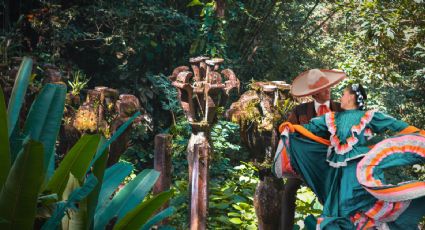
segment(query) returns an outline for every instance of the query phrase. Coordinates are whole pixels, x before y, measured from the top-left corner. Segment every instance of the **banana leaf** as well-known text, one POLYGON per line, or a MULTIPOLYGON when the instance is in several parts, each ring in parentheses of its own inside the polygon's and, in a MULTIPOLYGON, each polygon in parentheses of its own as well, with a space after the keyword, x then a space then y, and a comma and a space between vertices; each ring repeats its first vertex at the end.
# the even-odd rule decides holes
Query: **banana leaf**
POLYGON ((44 160, 43 145, 38 142, 30 140, 24 146, 23 150, 18 154, 17 158, 10 171, 0 195, 0 219, 5 220, 0 223, 0 229, 32 229, 35 217, 37 205, 37 199, 40 188, 44 180, 43 164, 44 160))
MULTIPOLYGON (((94 189, 89 195, 86 199, 85 201, 87 204, 86 227, 86 229, 93 229, 94 225, 94 219, 95 213, 99 198, 100 191, 103 186, 105 175, 105 171, 108 157, 108 153, 106 152, 97 160, 93 166, 93 168, 92 172, 99 182, 94 189)), ((102 136, 100 143, 99 141, 99 147, 103 145, 106 141, 102 136)))
POLYGON ((30 77, 31 75, 33 62, 31 58, 27 57, 24 57, 16 76, 15 81, 9 101, 8 108, 8 133, 9 137, 10 137, 18 121, 21 108, 22 104, 24 100, 27 88, 30 81, 30 77))
POLYGON ((154 213, 158 209, 166 202, 171 198, 173 193, 170 189, 170 191, 163 192, 144 202, 138 205, 120 220, 117 223, 114 227, 114 230, 124 230, 138 229, 143 226, 154 213))
POLYGON ((21 133, 20 129, 16 128, 15 128, 9 138, 10 152, 11 161, 11 165, 13 164, 17 156, 22 149, 23 147, 23 143, 24 143, 26 139, 30 139, 28 135, 25 135, 21 133))
POLYGON ((110 200, 110 198, 113 193, 124 180, 132 171, 134 168, 131 163, 122 162, 118 162, 106 170, 104 178, 104 183, 103 183, 99 194, 98 203, 96 210, 96 212, 104 208, 109 204, 110 200))
POLYGON ((118 215, 118 220, 125 216, 126 214, 144 200, 145 197, 149 192, 154 185, 158 178, 161 173, 153 169, 148 169, 142 171, 136 178, 124 187, 129 187, 129 189, 124 189, 117 194, 112 201, 117 198, 118 202, 125 201, 118 210, 119 210, 118 215), (132 186, 136 185, 138 182, 137 187, 132 188, 132 186), (146 176, 142 175, 146 172, 146 176), (132 191, 130 194, 126 192, 132 191))
POLYGON ((0 87, 0 192, 2 188, 4 183, 7 178, 8 173, 11 166, 11 161, 9 140, 8 131, 7 117, 7 113, 3 91, 0 87))
POLYGON ((145 223, 141 229, 142 230, 149 230, 156 224, 168 217, 172 215, 176 210, 176 208, 174 207, 168 207, 151 218, 145 223))
POLYGON ((30 110, 25 123, 24 132, 29 135, 33 139, 42 143, 43 143, 45 155, 44 158, 44 172, 46 172, 52 155, 54 152, 55 145, 63 115, 66 92, 66 86, 59 84, 46 84, 33 103, 30 110))
POLYGON ((68 180, 68 176, 72 173, 76 177, 81 184, 84 179, 85 173, 95 153, 100 140, 100 135, 83 135, 67 154, 58 167, 50 180, 47 185, 46 190, 57 194, 60 200, 68 180))
POLYGON ((55 161, 56 157, 55 156, 56 154, 54 153, 52 154, 51 154, 48 165, 46 173, 46 178, 45 178, 47 182, 51 177, 52 177, 55 172, 55 161))
POLYGON ((160 172, 151 169, 144 170, 131 181, 121 190, 117 193, 107 207, 104 209, 99 210, 95 217, 95 229, 104 229, 111 219, 116 216, 119 220, 126 215, 128 211, 132 209, 142 202, 144 198, 153 186, 159 176, 160 172))
POLYGON ((98 181, 94 175, 90 174, 87 178, 85 182, 82 187, 75 188, 75 183, 78 182, 73 176, 69 176, 70 180, 70 187, 74 186, 75 189, 71 192, 66 201, 61 201, 56 204, 56 208, 54 212, 47 222, 43 225, 42 230, 46 230, 57 229, 57 227, 61 222, 62 218, 64 217, 67 210, 72 211, 78 211, 77 207, 74 204, 82 200, 86 197, 91 193, 98 183, 98 181))
MULTIPOLYGON (((67 211, 67 215, 64 215, 61 220, 61 229, 63 230, 78 229, 84 229, 85 223, 84 224, 85 217, 87 213, 87 208, 86 203, 85 203, 81 201, 78 204, 78 208, 71 204, 71 206, 67 211)), ((81 187, 79 181, 72 173, 69 175, 69 179, 66 187, 63 193, 63 200, 68 201, 72 192, 81 187)))
POLYGON ((98 149, 96 154, 90 165, 90 167, 91 167, 110 145, 113 142, 122 134, 133 121, 136 117, 140 115, 140 112, 138 111, 122 125, 118 128, 118 129, 106 143, 98 149))

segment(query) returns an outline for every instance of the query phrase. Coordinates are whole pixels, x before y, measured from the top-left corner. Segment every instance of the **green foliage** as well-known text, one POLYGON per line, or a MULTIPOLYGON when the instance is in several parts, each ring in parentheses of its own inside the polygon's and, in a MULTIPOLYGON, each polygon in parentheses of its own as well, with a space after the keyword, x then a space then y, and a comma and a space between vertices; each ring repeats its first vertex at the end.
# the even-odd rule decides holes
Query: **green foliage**
POLYGON ((28 21, 29 28, 23 28, 24 31, 30 31, 34 34, 22 33, 21 40, 34 35, 44 38, 39 40, 31 40, 30 48, 33 54, 39 57, 43 61, 65 66, 70 62, 76 67, 83 70, 87 75, 91 76, 91 83, 113 87, 136 94, 140 97, 142 104, 148 103, 152 98, 153 92, 150 88, 145 74, 150 71, 155 72, 169 72, 174 65, 187 59, 188 50, 197 27, 196 21, 185 15, 184 11, 178 10, 162 1, 94 1, 83 4, 77 3, 58 5, 56 1, 43 1, 43 7, 48 10, 36 9, 32 19, 28 21))
MULTIPOLYGON (((253 204, 253 195, 258 181, 256 168, 250 163, 240 162, 240 159, 247 159, 249 153, 240 146, 239 127, 235 124, 227 121, 219 120, 217 124, 212 128, 211 137, 213 148, 212 159, 210 163, 210 182, 208 229, 256 229, 257 219, 255 215, 253 204)), ((186 157, 186 149, 191 132, 190 127, 187 121, 182 120, 170 128, 170 133, 173 134, 173 187, 176 192, 176 196, 170 203, 177 208, 177 213, 171 218, 171 225, 175 226, 179 229, 187 229, 188 211, 188 169, 186 157)))
MULTIPOLYGON (((222 175, 213 178, 227 177, 227 180, 219 179, 212 179, 210 182, 210 192, 209 211, 210 215, 208 223, 209 228, 214 229, 257 229, 257 219, 253 204, 253 197, 258 180, 256 168, 250 163, 240 162, 243 164, 233 167, 228 165, 226 170, 222 171, 222 175)), ((223 161, 214 163, 219 164, 227 164, 223 161)))
POLYGON ((153 133, 163 132, 163 129, 168 127, 172 124, 176 125, 176 120, 179 115, 182 115, 182 111, 178 97, 176 88, 171 85, 171 81, 163 74, 155 75, 147 72, 146 77, 151 85, 152 97, 156 102, 145 106, 149 111, 153 111, 154 116, 161 116, 161 119, 147 120, 150 119, 147 115, 145 123, 134 126, 131 132, 131 141, 133 144, 125 152, 121 157, 121 159, 129 162, 136 166, 136 170, 139 171, 143 168, 148 167, 152 167, 153 157, 153 133))
POLYGON ((33 63, 32 59, 28 57, 24 57, 16 77, 15 83, 10 98, 8 105, 8 132, 10 137, 15 128, 17 122, 19 117, 19 112, 21 108, 30 79, 32 68, 33 63))
MULTIPOLYGON (((18 125, 10 137, 10 143, 17 143, 12 146, 19 154, 6 174, 7 178, 1 190, 0 197, 0 218, 2 227, 6 229, 28 229, 33 227, 37 211, 48 210, 50 218, 45 222, 44 229, 56 228, 62 221, 62 228, 71 229, 77 229, 93 227, 103 229, 115 215, 119 220, 126 218, 126 214, 139 215, 148 211, 153 212, 167 200, 169 196, 162 197, 154 202, 143 203, 143 200, 155 183, 159 173, 153 170, 145 170, 132 180, 118 192, 110 202, 101 202, 102 207, 98 209, 100 214, 98 219, 94 211, 97 205, 97 200, 109 200, 111 194, 102 192, 102 186, 97 184, 102 183, 106 162, 107 148, 133 121, 140 114, 137 113, 122 125, 109 140, 105 141, 97 135, 89 136, 83 136, 65 157, 56 172, 54 172, 53 151, 62 118, 66 91, 63 85, 47 84, 42 90, 34 102, 29 112, 22 135, 18 125), (52 166, 51 173, 54 175, 51 180, 46 165, 52 166), (24 140, 14 141, 21 136, 26 136, 24 140), (99 194, 107 196, 99 198, 99 194), (65 217, 65 213, 70 214, 65 217)), ((20 108, 15 112, 19 113, 23 99, 16 100, 12 98, 11 103, 16 108, 20 108)), ((169 212, 156 217, 155 221, 160 221, 173 212, 169 212)), ((140 227, 145 223, 135 222, 132 227, 140 227)), ((7 133, 7 126, 1 126, 1 133, 7 133)), ((105 183, 105 189, 110 189, 110 183, 105 183)), ((6 109, 2 106, 0 110, 4 113, 6 109)), ((18 81, 15 84, 28 84, 18 81)), ((20 94, 25 95, 25 92, 19 90, 20 94)), ((0 154, 11 154, 6 151, 0 154)), ((115 181, 115 177, 107 179, 115 181)), ((149 220, 150 215, 144 218, 149 220)), ((2 158, 7 159, 7 155, 2 158)))
POLYGON ((47 84, 37 96, 30 108, 28 115, 25 121, 24 129, 23 131, 24 135, 28 135, 32 139, 41 142, 43 145, 45 153, 43 166, 46 172, 47 170, 46 179, 50 178, 54 169, 54 150, 61 123, 65 105, 66 87, 60 84, 47 84))
POLYGON ((308 187, 304 186, 302 186, 297 192, 296 208, 295 215, 295 219, 294 223, 296 223, 299 227, 300 225, 300 229, 303 229, 304 225, 304 221, 307 217, 309 215, 319 216, 322 212, 322 206, 319 202, 315 195, 308 187))
POLYGON ((182 110, 180 106, 180 102, 178 100, 178 96, 177 89, 171 85, 171 81, 163 74, 156 75, 148 74, 147 77, 148 79, 151 83, 154 91, 157 96, 158 96, 162 106, 162 109, 170 111, 177 114, 178 116, 182 111, 182 110))
POLYGON ((63 194, 64 200, 56 203, 56 207, 52 215, 48 220, 42 227, 43 230, 56 229, 61 222, 61 224, 63 229, 79 229, 84 228, 85 224, 84 221, 85 221, 84 217, 87 216, 87 210, 86 203, 81 201, 91 193, 96 186, 98 181, 94 175, 92 174, 87 178, 81 187, 80 183, 77 178, 70 174, 65 190, 63 194), (77 202, 79 207, 77 209, 77 202))
POLYGON ((153 91, 157 99, 161 104, 161 108, 165 111, 169 111, 172 116, 173 124, 177 123, 176 122, 176 117, 182 114, 182 110, 178 98, 178 93, 176 88, 172 85, 170 80, 163 74, 155 75, 148 73, 146 78, 151 82, 153 91))
POLYGON ((84 89, 89 81, 89 79, 87 79, 86 75, 79 70, 78 70, 74 72, 73 73, 73 79, 70 81, 68 81, 69 86, 71 87, 71 93, 74 95, 79 95, 81 90, 84 89))
POLYGON ((383 170, 386 179, 386 183, 391 184, 397 184, 404 181, 422 180, 425 179, 425 164, 421 163, 423 164, 416 164, 412 166, 411 165, 405 166, 397 166, 386 169, 383 170))
MULTIPOLYGON (((118 222, 114 228, 118 230, 121 229, 136 229, 143 225, 147 222, 151 215, 165 203, 172 195, 172 191, 167 191, 161 193, 146 201, 140 204, 132 211, 127 214, 122 220, 118 222)), ((165 218, 166 216, 161 217, 165 218)), ((159 219, 159 221, 163 219, 159 219)))
POLYGON ((425 123, 423 94, 424 90, 423 78, 425 65, 422 46, 425 35, 425 29, 417 23, 425 14, 423 4, 412 1, 362 1, 345 1, 341 8, 341 14, 334 18, 331 25, 336 31, 328 41, 333 44, 335 48, 333 53, 335 62, 340 68, 345 70, 351 78, 368 86, 370 96, 369 105, 377 107, 414 125, 423 128, 425 123))
MULTIPOLYGON (((226 1, 224 18, 217 17, 215 1, 204 0, 114 1, 67 1, 47 0, 27 7, 20 19, 9 24, 0 35, 1 63, 9 64, 13 56, 31 53, 39 63, 49 62, 59 66, 68 73, 76 68, 91 76, 89 86, 104 85, 137 95, 151 117, 155 118, 151 125, 141 126, 132 134, 133 147, 126 152, 126 159, 136 164, 138 172, 152 161, 152 136, 167 129, 173 134, 173 157, 175 197, 172 203, 179 208, 173 224, 187 230, 187 209, 187 170, 186 149, 191 127, 183 122, 175 91, 166 78, 176 66, 187 65, 189 57, 201 54, 225 57, 227 66, 233 69, 244 86, 251 79, 283 80, 290 82, 298 73, 310 68, 341 68, 349 75, 349 82, 359 82, 365 85, 369 93, 368 108, 376 107, 421 128, 425 128, 425 73, 424 14, 423 1, 338 0, 332 2, 311 0, 289 1, 249 1, 233 0, 226 1)), ((217 201, 211 201, 210 224, 215 227, 229 226, 238 229, 254 225, 251 201, 254 189, 254 169, 235 169, 240 160, 248 161, 246 152, 239 144, 236 126, 227 122, 219 121, 212 131, 214 153, 211 166, 212 183, 211 190, 217 201), (221 187, 234 191, 231 198, 227 197, 228 190, 221 191, 221 187), (228 204, 231 211, 220 209, 222 204, 228 204), (248 179, 240 181, 241 176, 248 179)), ((0 120, 1 153, 7 153, 7 141, 10 141, 10 155, 1 155, 2 181, 6 180, 11 165, 21 148, 26 135, 15 129, 24 93, 30 81, 30 59, 25 59, 25 68, 18 75, 18 81, 8 108, 8 129, 3 129, 5 120, 0 120)), ((316 202, 300 197, 297 218, 303 218, 306 213, 317 213, 316 202)), ((105 151, 107 144, 101 145, 89 166, 100 164, 105 151)), ((74 79, 69 82, 75 93, 84 86, 83 82, 74 79)), ((50 120, 45 109, 51 106, 36 106, 46 115, 44 120, 50 120)), ((342 89, 345 83, 337 86, 335 92, 342 89)), ((42 117, 42 113, 33 112, 34 116, 42 117)), ((4 109, 0 103, 0 114, 4 114, 4 109)), ((51 159, 43 159, 51 165, 51 159)), ((52 138, 48 147, 52 149, 52 138)))
POLYGON ((188 7, 195 6, 202 6, 200 16, 203 18, 198 31, 198 38, 192 43, 191 50, 191 55, 206 55, 212 57, 227 57, 226 52, 226 44, 225 29, 226 21, 224 18, 220 18, 216 16, 216 12, 217 4, 215 1, 210 1, 206 3, 203 3, 199 1, 193 1, 187 5, 188 7))
POLYGON ((8 129, 7 118, 7 110, 4 97, 3 91, 0 87, 0 127, 5 127, 1 129, 0 130, 0 144, 1 142, 0 149, 0 192, 3 186, 3 185, 6 180, 11 164, 9 145, 8 129))
POLYGON ((247 156, 244 152, 240 145, 240 141, 239 126, 236 124, 228 121, 220 120, 212 127, 211 134, 211 138, 213 141, 214 154, 213 157, 215 159, 219 159, 223 157, 229 158, 238 162, 241 160, 247 160, 247 156))
POLYGON ((7 178, 0 194, 0 218, 4 220, 0 225, 2 229, 30 229, 33 227, 36 210, 38 194, 44 180, 43 159, 44 151, 41 143, 30 140, 24 144, 22 151, 18 155, 13 165, 10 170, 7 178))
POLYGON ((320 22, 326 19, 327 15, 325 11, 317 15, 309 13, 310 11, 317 12, 316 1, 237 1, 235 0, 226 5, 228 11, 226 31, 227 41, 227 53, 230 59, 229 63, 239 78, 246 82, 251 79, 262 80, 283 80, 291 83, 294 76, 308 68, 327 66, 334 67, 333 63, 329 63, 326 59, 320 57, 327 52, 328 46, 319 46, 322 40, 320 35, 323 31, 317 29, 320 22))
POLYGON ((59 166, 55 171, 47 186, 46 190, 57 194, 60 199, 68 181, 68 176, 71 174, 77 179, 80 184, 84 179, 86 172, 87 168, 90 164, 91 160, 96 152, 97 147, 100 140, 100 135, 83 135, 67 154, 65 158, 61 162, 59 166))
POLYGON ((144 168, 153 166, 152 161, 153 163, 153 152, 152 131, 151 122, 146 120, 146 123, 138 123, 133 125, 130 136, 130 142, 133 144, 121 155, 120 159, 127 162, 131 162, 135 167, 136 172, 140 172, 144 168))
POLYGON ((104 229, 111 219, 116 216, 118 217, 118 221, 124 217, 124 215, 128 213, 128 211, 132 209, 143 200, 146 195, 153 186, 159 176, 159 172, 152 170, 144 170, 139 174, 131 181, 118 193, 114 197, 107 206, 103 209, 98 210, 95 216, 95 229, 104 229))

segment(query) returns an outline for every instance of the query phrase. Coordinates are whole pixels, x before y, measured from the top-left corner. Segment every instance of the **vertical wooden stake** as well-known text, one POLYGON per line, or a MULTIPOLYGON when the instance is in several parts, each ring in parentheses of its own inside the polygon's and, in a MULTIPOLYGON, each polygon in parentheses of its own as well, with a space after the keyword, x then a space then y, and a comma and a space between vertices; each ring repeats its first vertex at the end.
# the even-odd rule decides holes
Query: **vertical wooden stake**
POLYGON ((199 198, 198 196, 199 201, 198 204, 200 216, 200 225, 202 230, 206 229, 207 218, 208 214, 208 195, 209 167, 209 154, 210 150, 208 142, 204 142, 200 147, 199 154, 199 178, 198 182, 199 198))
MULTIPOLYGON (((153 194, 157 194, 170 189, 171 183, 171 170, 172 166, 171 159, 171 153, 172 149, 171 146, 172 135, 164 134, 159 134, 155 136, 154 163, 154 169, 161 173, 157 181, 154 186, 153 190, 153 194)), ((160 210, 164 209, 169 205, 166 203, 160 210)))
POLYGON ((190 205, 191 205, 190 210, 190 230, 198 230, 199 228, 199 216, 198 203, 199 197, 198 199, 199 193, 198 189, 199 167, 199 156, 198 152, 199 148, 199 144, 195 144, 194 147, 193 160, 191 177, 191 193, 190 200, 191 198, 190 205))
POLYGON ((191 204, 191 221, 190 230, 205 230, 206 226, 208 210, 208 182, 209 172, 208 174, 209 160, 208 162, 210 148, 207 141, 203 143, 194 145, 194 150, 193 169, 192 173, 191 204))

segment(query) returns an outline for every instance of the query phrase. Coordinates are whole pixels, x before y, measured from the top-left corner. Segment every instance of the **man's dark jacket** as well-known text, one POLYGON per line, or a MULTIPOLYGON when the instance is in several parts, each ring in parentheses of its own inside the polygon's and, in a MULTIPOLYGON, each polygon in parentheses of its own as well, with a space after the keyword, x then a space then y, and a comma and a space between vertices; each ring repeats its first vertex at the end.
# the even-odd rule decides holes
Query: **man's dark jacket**
MULTIPOLYGON (((309 123, 309 121, 313 118, 317 116, 314 105, 314 101, 306 103, 304 103, 299 105, 294 108, 289 116, 287 121, 292 123, 293 124, 300 124, 300 125, 309 123)), ((330 103, 330 110, 333 111, 338 112, 342 110, 340 104, 331 100, 330 103)))

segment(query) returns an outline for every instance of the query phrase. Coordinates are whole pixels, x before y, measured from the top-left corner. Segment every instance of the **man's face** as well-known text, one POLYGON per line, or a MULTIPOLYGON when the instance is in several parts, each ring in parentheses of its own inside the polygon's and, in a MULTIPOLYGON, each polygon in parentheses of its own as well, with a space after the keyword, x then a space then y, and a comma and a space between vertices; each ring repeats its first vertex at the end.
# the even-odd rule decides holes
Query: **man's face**
POLYGON ((326 101, 330 100, 330 88, 325 88, 327 89, 324 89, 313 95, 312 96, 317 102, 322 103, 326 102, 326 101))

